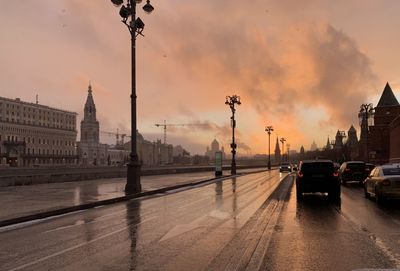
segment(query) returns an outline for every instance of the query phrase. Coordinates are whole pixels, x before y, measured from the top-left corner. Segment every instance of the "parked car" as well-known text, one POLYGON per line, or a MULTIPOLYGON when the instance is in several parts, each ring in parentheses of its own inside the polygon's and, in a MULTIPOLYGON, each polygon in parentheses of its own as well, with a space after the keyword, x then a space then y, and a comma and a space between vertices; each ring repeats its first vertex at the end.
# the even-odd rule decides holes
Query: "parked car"
POLYGON ((371 195, 374 196, 377 203, 381 203, 388 198, 400 199, 400 164, 394 164, 390 165, 376 166, 371 172, 369 176, 365 179, 364 184, 364 189, 365 195, 368 199, 371 195))
POLYGON ((292 170, 291 164, 287 162, 282 162, 279 169, 280 172, 291 172, 292 170))
POLYGON ((328 193, 329 197, 335 200, 339 200, 341 195, 341 188, 337 173, 334 168, 334 163, 329 160, 308 160, 300 162, 296 178, 296 191, 297 199, 299 200, 303 197, 303 193, 311 192, 316 193, 314 192, 328 193))
POLYGON ((342 184, 346 185, 345 184, 350 181, 355 181, 360 183, 361 184, 363 182, 367 175, 366 166, 364 162, 362 161, 347 161, 349 162, 344 162, 341 166, 339 170, 339 178, 342 184))
POLYGON ((371 171, 375 168, 375 165, 370 163, 366 163, 365 165, 366 169, 366 175, 367 173, 366 177, 370 175, 371 171))
POLYGON ((341 165, 339 163, 335 162, 334 163, 334 168, 336 172, 338 172, 340 168, 341 165))

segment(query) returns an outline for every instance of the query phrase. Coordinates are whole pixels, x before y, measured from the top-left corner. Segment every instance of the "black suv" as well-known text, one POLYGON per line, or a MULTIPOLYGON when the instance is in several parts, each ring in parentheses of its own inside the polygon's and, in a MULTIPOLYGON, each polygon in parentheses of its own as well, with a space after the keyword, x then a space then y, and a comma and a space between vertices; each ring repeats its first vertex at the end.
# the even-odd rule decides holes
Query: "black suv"
POLYGON ((341 183, 345 185, 347 182, 351 181, 355 181, 360 183, 361 185, 363 181, 364 181, 368 174, 368 169, 363 161, 347 161, 349 162, 344 162, 341 166, 339 170, 339 176, 341 183))
POLYGON ((340 183, 338 178, 338 174, 334 167, 334 163, 329 160, 309 160, 305 161, 300 162, 296 178, 296 189, 297 199, 299 200, 303 197, 303 193, 312 192, 316 192, 327 193, 330 198, 335 200, 339 200, 341 191, 340 183))

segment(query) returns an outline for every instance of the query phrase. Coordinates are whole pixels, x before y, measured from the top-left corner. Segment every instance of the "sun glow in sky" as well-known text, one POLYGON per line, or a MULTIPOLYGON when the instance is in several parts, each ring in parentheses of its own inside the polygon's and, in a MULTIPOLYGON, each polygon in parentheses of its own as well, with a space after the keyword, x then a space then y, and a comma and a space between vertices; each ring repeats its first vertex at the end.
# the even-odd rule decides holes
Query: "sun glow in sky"
MULTIPOLYGON (((230 139, 230 109, 224 104, 226 95, 241 95, 242 103, 237 109, 238 153, 267 153, 267 136, 263 129, 267 125, 274 125, 273 144, 277 135, 286 137, 292 149, 309 148, 314 139, 320 147, 325 143, 328 135, 333 138, 337 130, 348 130, 351 124, 358 128, 357 112, 361 103, 370 102, 376 104, 387 80, 399 98, 400 37, 398 33, 400 1, 352 0, 348 1, 312 0, 257 0, 249 1, 225 0, 211 1, 174 0, 164 1, 152 0, 155 12, 146 16, 140 8, 138 14, 145 23, 144 37, 139 37, 137 44, 137 59, 138 129, 145 137, 152 140, 163 137, 162 130, 153 124, 165 121, 172 123, 198 124, 168 129, 169 143, 180 144, 193 153, 204 153, 206 147, 215 138, 228 149, 230 139)), ((33 102, 38 93, 40 103, 77 112, 82 116, 88 83, 92 82, 98 117, 102 130, 130 132, 130 43, 128 31, 120 21, 117 9, 107 0, 42 0, 0 1, 0 96, 33 102)), ((103 142, 113 142, 104 135, 103 142)))

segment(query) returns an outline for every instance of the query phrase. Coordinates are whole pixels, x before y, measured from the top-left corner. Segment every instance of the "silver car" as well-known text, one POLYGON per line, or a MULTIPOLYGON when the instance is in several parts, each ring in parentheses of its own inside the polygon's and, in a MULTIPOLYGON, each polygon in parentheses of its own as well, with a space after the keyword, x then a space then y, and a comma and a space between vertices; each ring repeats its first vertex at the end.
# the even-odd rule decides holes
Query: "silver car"
POLYGON ((279 169, 281 173, 282 172, 291 172, 292 170, 291 164, 287 162, 282 162, 279 169))
POLYGON ((364 189, 365 195, 368 199, 370 196, 374 196, 377 203, 381 203, 383 201, 388 198, 400 199, 400 164, 394 164, 390 165, 377 166, 373 169, 368 177, 364 181, 364 189))

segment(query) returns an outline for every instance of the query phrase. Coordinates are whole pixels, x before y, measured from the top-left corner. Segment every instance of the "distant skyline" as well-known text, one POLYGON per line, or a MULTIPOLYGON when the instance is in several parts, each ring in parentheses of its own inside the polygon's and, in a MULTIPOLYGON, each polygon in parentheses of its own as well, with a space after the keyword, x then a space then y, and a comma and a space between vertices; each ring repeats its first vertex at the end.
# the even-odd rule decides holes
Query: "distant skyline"
MULTIPOLYGON (((224 103, 226 95, 241 95, 242 105, 237 108, 238 141, 245 144, 238 152, 267 153, 267 134, 263 131, 266 125, 274 126, 271 142, 278 136, 287 138, 292 148, 298 150, 302 144, 308 150, 314 139, 319 148, 325 144, 328 136, 332 139, 338 129, 347 131, 353 123, 359 136, 357 113, 361 103, 372 102, 375 106, 388 80, 398 100, 400 96, 400 56, 398 52, 400 41, 398 34, 400 2, 392 0, 377 1, 373 0, 331 1, 325 0, 254 0, 250 2, 234 0, 205 1, 151 0, 155 10, 149 17, 140 10, 138 15, 145 21, 144 37, 138 37, 137 54, 138 129, 149 140, 163 139, 163 130, 153 125, 165 121, 172 123, 200 123, 206 125, 169 129, 168 141, 174 145, 180 144, 192 153, 204 154, 207 146, 215 137, 228 152, 230 141, 230 110, 224 103)), ((0 96, 34 102, 37 93, 41 104, 77 112, 79 116, 77 128, 82 117, 89 81, 91 81, 101 130, 130 133, 130 45, 128 33, 111 1, 80 0, 0 1, 0 30, 2 34, 0 46, 0 96)), ((102 142, 112 143, 114 139, 103 135, 102 142)))

